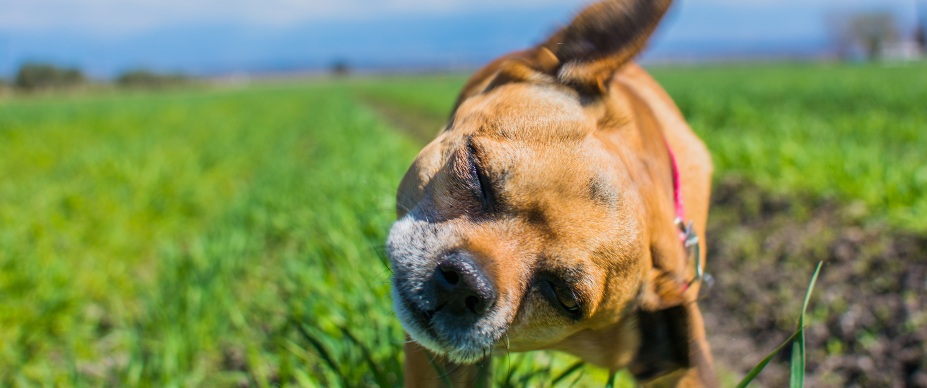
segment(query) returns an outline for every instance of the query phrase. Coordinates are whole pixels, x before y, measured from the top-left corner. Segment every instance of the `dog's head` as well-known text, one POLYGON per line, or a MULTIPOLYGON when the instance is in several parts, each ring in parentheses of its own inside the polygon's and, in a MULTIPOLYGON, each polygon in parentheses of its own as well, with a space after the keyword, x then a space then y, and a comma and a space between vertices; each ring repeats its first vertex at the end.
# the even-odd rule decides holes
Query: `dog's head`
POLYGON ((391 229, 387 244, 393 272, 395 309, 410 336, 425 347, 456 362, 475 362, 499 345, 514 351, 553 348, 580 353, 589 347, 627 350, 604 354, 592 362, 609 365, 627 364, 641 338, 630 319, 643 306, 672 305, 677 296, 661 291, 662 273, 655 272, 654 255, 680 255, 669 206, 648 198, 656 192, 670 198, 653 179, 655 170, 670 180, 670 171, 661 170, 640 155, 650 153, 666 159, 665 144, 641 134, 633 105, 610 92, 607 80, 641 49, 669 5, 669 0, 613 1, 599 2, 580 13, 571 24, 536 48, 504 57, 477 73, 464 89, 447 128, 420 153, 400 185, 397 202, 399 219, 391 229))

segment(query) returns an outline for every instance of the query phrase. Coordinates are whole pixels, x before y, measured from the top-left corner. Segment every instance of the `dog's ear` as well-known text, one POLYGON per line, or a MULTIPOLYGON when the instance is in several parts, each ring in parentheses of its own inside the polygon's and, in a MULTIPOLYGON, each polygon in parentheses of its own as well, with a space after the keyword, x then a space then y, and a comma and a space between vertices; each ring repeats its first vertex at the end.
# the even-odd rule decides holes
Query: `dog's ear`
POLYGON ((560 82, 570 86, 585 95, 599 95, 607 92, 607 82, 615 71, 628 62, 643 49, 650 36, 670 6, 672 0, 607 0, 593 4, 579 13, 570 24, 549 38, 541 47, 551 52, 559 62, 555 75, 560 82))
POLYGON ((586 96, 593 97, 604 94, 607 90, 607 82, 612 74, 642 50, 651 34, 668 8, 672 0, 606 0, 592 5, 580 12, 569 25, 560 30, 540 45, 531 49, 512 53, 499 58, 475 73, 464 86, 455 104, 453 111, 465 100, 480 93, 484 93, 502 84, 513 82, 561 83, 569 86, 586 96))

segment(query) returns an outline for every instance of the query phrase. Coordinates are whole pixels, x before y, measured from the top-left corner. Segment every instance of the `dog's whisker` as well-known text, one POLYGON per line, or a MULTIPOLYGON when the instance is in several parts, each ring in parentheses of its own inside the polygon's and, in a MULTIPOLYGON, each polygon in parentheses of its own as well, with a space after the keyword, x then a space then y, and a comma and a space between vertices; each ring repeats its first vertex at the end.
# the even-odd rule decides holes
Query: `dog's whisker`
POLYGON ((408 213, 412 211, 409 207, 403 204, 397 202, 396 207, 408 213))
POLYGON ((389 260, 385 252, 387 247, 384 245, 379 245, 377 246, 370 247, 377 255, 382 265, 383 265, 392 275, 393 271, 389 263, 389 260))
POLYGON ((438 355, 434 353, 430 359, 430 363, 434 368, 436 372, 437 376, 434 380, 439 380, 441 381, 448 380, 453 372, 448 370, 447 368, 442 366, 443 364, 438 362, 438 355))
POLYGON ((442 380, 444 378, 448 378, 459 370, 462 366, 461 364, 454 363, 452 368, 446 368, 446 373, 442 376, 442 380))

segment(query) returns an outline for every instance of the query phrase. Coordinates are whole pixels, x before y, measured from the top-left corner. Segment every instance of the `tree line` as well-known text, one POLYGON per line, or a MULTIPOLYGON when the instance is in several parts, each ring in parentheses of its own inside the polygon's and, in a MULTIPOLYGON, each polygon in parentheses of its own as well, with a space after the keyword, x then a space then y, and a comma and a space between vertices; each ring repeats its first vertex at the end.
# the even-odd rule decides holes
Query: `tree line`
MULTIPOLYGON (((18 91, 30 92, 34 91, 72 89, 90 83, 90 79, 79 68, 61 66, 49 63, 33 62, 28 62, 21 65, 11 80, 7 81, 0 79, 0 87, 11 88, 18 91)), ((164 73, 143 69, 131 69, 120 74, 112 80, 112 84, 126 88, 145 88, 149 89, 170 87, 189 83, 191 78, 181 73, 164 73)))

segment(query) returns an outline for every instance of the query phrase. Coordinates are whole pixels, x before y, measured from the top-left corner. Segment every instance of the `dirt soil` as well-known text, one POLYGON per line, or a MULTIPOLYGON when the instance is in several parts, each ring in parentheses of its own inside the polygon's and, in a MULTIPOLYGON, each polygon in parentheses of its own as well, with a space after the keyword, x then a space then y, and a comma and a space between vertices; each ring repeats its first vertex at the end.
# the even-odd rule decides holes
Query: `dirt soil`
MULTIPOLYGON (((833 201, 767 194, 742 180, 728 179, 716 184, 707 235, 708 270, 717 279, 710 295, 700 302, 718 367, 743 375, 794 331, 804 294, 817 262, 821 260, 825 263, 809 307, 807 338, 807 386, 927 387, 927 236, 895 231, 883 225, 863 222, 859 205, 841 205, 833 201)), ((772 387, 787 386, 789 377, 788 362, 790 355, 787 349, 757 379, 760 384, 772 387)))
MULTIPOLYGON (((727 177, 715 183, 707 233, 707 270, 716 279, 712 291, 700 302, 717 367, 741 377, 787 338, 795 328, 806 289, 818 260, 825 263, 810 303, 806 336, 806 385, 811 387, 830 386, 865 387, 927 387, 927 235, 894 230, 886 225, 864 221, 866 210, 857 204, 843 204, 810 196, 776 195, 764 192, 746 180, 727 177)), ((416 115, 382 100, 366 96, 365 103, 390 123, 425 144, 435 136, 445 118, 416 115)), ((776 387, 788 385, 790 352, 786 349, 754 380, 757 385, 776 387)))

